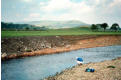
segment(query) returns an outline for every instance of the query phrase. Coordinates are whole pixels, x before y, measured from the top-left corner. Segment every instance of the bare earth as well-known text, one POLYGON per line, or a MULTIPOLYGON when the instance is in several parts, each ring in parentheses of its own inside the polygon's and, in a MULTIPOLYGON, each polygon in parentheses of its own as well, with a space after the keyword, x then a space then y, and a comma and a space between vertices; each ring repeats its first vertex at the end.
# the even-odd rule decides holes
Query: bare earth
POLYGON ((104 46, 119 45, 121 45, 121 35, 110 35, 102 36, 104 35, 100 36, 90 36, 86 35, 88 36, 54 36, 38 37, 40 36, 36 37, 26 37, 18 38, 20 37, 16 38, 8 38, 2 39, 2 44, 1 42, 2 48, 2 53, 5 53, 5 55, 2 55, 2 60, 10 59, 15 58, 25 57, 32 56, 43 55, 48 54, 52 54, 57 53, 70 51, 84 48, 100 47, 104 46), (26 52, 26 48, 31 50, 33 52, 26 52))
POLYGON ((78 65, 70 69, 65 70, 59 74, 55 75, 57 76, 50 77, 44 80, 121 80, 121 57, 110 61, 106 61, 97 63, 90 63, 79 66, 78 65), (89 67, 90 68, 94 68, 96 71, 92 73, 93 72, 85 72, 85 69, 89 67), (107 68, 107 66, 115 66, 115 68, 107 68))

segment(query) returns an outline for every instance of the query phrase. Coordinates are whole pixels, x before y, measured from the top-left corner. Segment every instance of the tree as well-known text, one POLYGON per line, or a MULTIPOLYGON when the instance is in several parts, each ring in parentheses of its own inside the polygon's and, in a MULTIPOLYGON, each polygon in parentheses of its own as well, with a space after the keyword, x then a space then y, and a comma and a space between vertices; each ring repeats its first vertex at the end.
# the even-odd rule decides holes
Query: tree
POLYGON ((117 31, 119 29, 119 25, 116 23, 112 24, 112 25, 110 29, 117 31))
POLYGON ((4 30, 32 30, 34 28, 39 29, 41 27, 38 26, 26 24, 19 24, 11 23, 1 22, 1 29, 4 30))
POLYGON ((98 30, 98 26, 94 24, 91 25, 91 30, 94 31, 94 30, 98 30))
POLYGON ((37 29, 38 28, 34 28, 32 29, 36 31, 37 29))
POLYGON ((103 23, 102 25, 101 23, 101 28, 105 29, 104 30, 105 32, 105 30, 108 26, 108 24, 107 23, 103 23))
POLYGON ((25 30, 29 30, 29 27, 26 27, 25 30))

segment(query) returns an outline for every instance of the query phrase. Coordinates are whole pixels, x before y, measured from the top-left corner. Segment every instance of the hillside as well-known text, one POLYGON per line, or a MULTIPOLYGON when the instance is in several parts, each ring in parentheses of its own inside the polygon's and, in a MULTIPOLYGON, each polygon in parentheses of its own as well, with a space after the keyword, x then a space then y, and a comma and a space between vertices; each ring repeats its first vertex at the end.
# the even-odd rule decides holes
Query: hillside
POLYGON ((44 21, 37 21, 23 22, 17 22, 20 24, 28 24, 37 26, 42 27, 44 26, 48 28, 53 29, 66 28, 70 28, 84 26, 88 26, 90 25, 83 22, 74 20, 66 21, 48 21, 44 20, 46 21, 42 20, 44 21))
POLYGON ((35 25, 27 24, 11 23, 3 22, 2 22, 1 23, 1 29, 4 30, 47 30, 47 28, 43 27, 39 27, 35 25))

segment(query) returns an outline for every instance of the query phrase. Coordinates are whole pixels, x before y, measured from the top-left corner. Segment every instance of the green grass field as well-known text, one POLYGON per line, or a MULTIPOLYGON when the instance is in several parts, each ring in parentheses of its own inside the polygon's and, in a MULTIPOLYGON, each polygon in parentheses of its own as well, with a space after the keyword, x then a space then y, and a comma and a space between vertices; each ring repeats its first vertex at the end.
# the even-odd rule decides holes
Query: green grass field
POLYGON ((60 29, 54 30, 40 31, 1 31, 1 35, 2 39, 4 37, 12 37, 27 36, 47 36, 62 35, 121 35, 121 31, 119 32, 112 32, 108 31, 104 32, 94 32, 92 31, 88 28, 73 28, 71 29, 60 29))

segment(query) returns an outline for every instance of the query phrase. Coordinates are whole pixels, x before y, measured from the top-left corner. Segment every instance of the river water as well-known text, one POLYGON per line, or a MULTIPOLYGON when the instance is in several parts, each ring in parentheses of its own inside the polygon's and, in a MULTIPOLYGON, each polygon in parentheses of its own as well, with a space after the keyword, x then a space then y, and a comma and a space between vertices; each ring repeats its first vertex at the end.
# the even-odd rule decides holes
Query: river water
POLYGON ((98 62, 106 60, 110 60, 119 57, 121 57, 121 45, 117 46, 112 46, 104 47, 90 48, 84 49, 73 51, 63 53, 59 54, 45 55, 41 56, 27 57, 23 59, 14 59, 6 61, 2 61, 1 65, 1 69, 2 75, 1 73, 2 80, 40 80, 51 75, 55 75, 57 72, 61 72, 63 70, 67 68, 71 68, 73 66, 77 64, 76 61, 76 57, 82 57, 84 59, 84 63, 94 62, 98 62))

